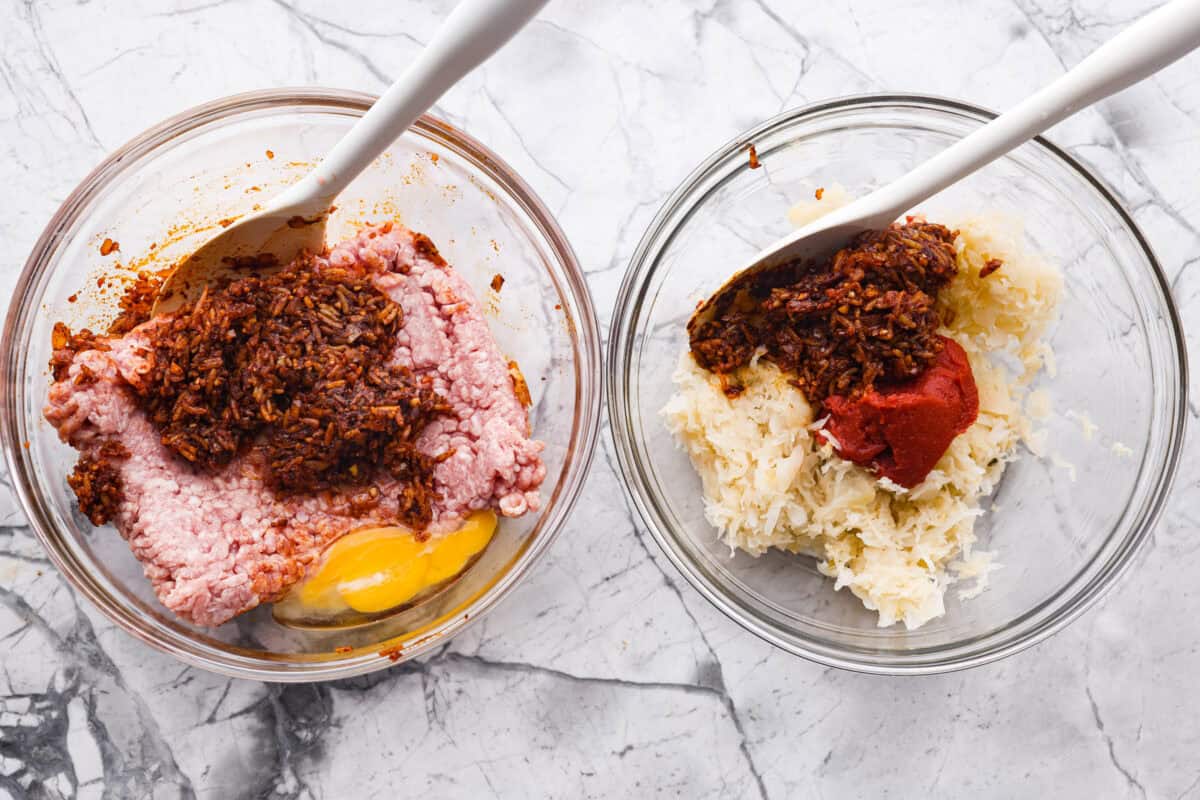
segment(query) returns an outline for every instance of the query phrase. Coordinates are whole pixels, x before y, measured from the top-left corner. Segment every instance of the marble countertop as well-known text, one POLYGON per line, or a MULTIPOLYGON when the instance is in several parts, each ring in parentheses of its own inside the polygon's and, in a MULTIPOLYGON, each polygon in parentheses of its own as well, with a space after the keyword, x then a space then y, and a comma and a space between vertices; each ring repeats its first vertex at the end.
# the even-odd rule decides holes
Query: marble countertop
MULTIPOLYGON (((0 492, 0 797, 310 798, 432 796, 1006 797, 1020 786, 1063 797, 1200 797, 1200 724, 1190 695, 1200 669, 1197 575, 1200 460, 1187 451, 1170 506, 1141 562, 1101 604, 1050 641, 996 664, 936 678, 882 679, 816 666, 773 649, 714 611, 664 560, 623 499, 607 431, 573 522, 523 586, 486 619, 435 655, 360 679, 316 685, 276 686, 221 678, 177 663, 120 632, 71 590, 44 557, 2 475, 0 492)), ((585 266, 601 320, 608 320, 625 266, 645 226, 670 191, 699 160, 736 133, 784 109, 846 93, 913 89, 1005 108, 1070 65, 1159 0, 833 0, 817 4, 762 0, 556 0, 525 34, 445 97, 437 112, 484 140, 517 168, 555 211, 585 266)), ((26 253, 60 201, 104 154, 151 124, 195 103, 257 87, 315 84, 379 91, 431 34, 452 0, 379 0, 336 4, 308 0, 0 0, 0 183, 0 296, 8 298, 26 253)), ((1200 56, 1054 128, 1050 137, 1103 176, 1125 201, 1161 256, 1192 337, 1200 328, 1200 56)))

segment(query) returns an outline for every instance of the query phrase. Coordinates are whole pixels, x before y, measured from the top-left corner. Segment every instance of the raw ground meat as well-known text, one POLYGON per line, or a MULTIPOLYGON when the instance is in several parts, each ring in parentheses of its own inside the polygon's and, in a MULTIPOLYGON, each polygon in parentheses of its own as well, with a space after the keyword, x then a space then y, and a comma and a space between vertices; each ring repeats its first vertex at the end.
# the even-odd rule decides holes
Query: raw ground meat
MULTIPOLYGON (((386 499, 366 516, 352 516, 344 497, 312 496, 277 499, 242 456, 215 476, 197 471, 162 446, 158 432, 138 407, 129 388, 147 368, 144 330, 137 329, 111 342, 109 351, 89 350, 76 355, 66 379, 52 385, 45 414, 64 440, 84 452, 93 452, 105 441, 119 440, 131 455, 118 463, 125 492, 113 522, 139 559, 161 602, 180 617, 200 625, 215 626, 262 603, 275 601, 304 574, 327 544, 356 527, 388 523, 396 504, 386 499), (86 367, 96 378, 78 383, 72 379, 86 367)), ((369 230, 332 248, 328 264, 371 269, 377 286, 403 307, 405 318, 392 359, 431 380, 433 388, 450 402, 454 413, 435 419, 418 437, 418 449, 432 457, 453 448, 453 455, 435 467, 434 482, 441 499, 434 503, 432 534, 453 530, 469 512, 490 507, 511 518, 539 508, 538 489, 547 472, 539 456, 544 444, 531 439, 526 409, 518 399, 508 364, 491 335, 476 298, 466 281, 443 261, 426 238, 402 228, 369 230)), ((385 497, 395 494, 386 477, 378 481, 385 497)))

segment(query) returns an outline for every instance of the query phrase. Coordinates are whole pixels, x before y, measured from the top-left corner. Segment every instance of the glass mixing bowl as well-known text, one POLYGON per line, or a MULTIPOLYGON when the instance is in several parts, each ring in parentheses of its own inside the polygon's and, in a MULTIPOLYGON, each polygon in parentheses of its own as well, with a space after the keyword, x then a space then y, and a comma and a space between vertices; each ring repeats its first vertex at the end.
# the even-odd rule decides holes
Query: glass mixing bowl
POLYGON ((213 630, 182 623, 158 604, 137 562, 113 528, 95 529, 79 514, 65 479, 77 456, 41 417, 47 389, 51 326, 59 319, 71 325, 102 324, 114 307, 113 280, 97 287, 98 279, 125 269, 162 269, 193 249, 225 218, 239 214, 298 179, 368 108, 375 98, 362 94, 318 89, 285 89, 239 95, 195 108, 154 127, 108 157, 68 198, 46 228, 24 267, 5 325, 2 348, 4 446, 9 470, 30 522, 61 572, 118 625, 150 644, 195 665, 236 676, 285 681, 325 679, 363 673, 421 653, 445 641, 508 594, 558 534, 581 488, 598 432, 601 379, 598 326, 580 268, 561 230, 531 190, 504 162, 471 137, 429 116, 420 120, 340 196, 328 233, 334 241, 364 222, 394 220, 427 234, 477 291, 500 349, 519 363, 533 394, 533 434, 546 443, 542 511, 503 522, 483 557, 447 591, 412 609, 364 627, 325 632, 292 630, 276 624, 265 606, 213 630), (500 294, 487 288, 496 272, 506 278, 500 294), (120 247, 105 258, 99 250, 107 237, 120 247))
POLYGON ((994 499, 997 509, 978 520, 979 548, 994 550, 1001 565, 983 595, 960 603, 954 588, 946 594, 947 613, 914 631, 876 627, 876 618, 847 590, 836 592, 810 559, 774 551, 757 559, 740 552, 732 557, 704 516, 700 481, 658 414, 674 390, 670 377, 686 344, 685 323, 692 310, 756 252, 790 230, 788 207, 812 197, 816 188, 840 184, 854 197, 889 182, 994 117, 966 104, 928 97, 870 96, 837 100, 782 114, 743 135, 710 156, 671 196, 642 239, 620 290, 609 345, 608 400, 619 462, 636 508, 667 556, 706 598, 745 628, 785 650, 825 664, 875 673, 932 673, 976 665, 1011 654, 1054 633, 1098 599, 1133 560, 1162 508, 1179 456, 1185 421, 1186 364, 1183 337, 1163 274, 1143 236, 1109 191, 1074 159, 1044 140, 1032 141, 919 207, 932 221, 984 210, 1021 217, 1029 244, 1060 265, 1066 279, 1059 322, 1051 339, 1059 367, 1055 378, 1043 374, 1035 386, 1048 390, 1056 413, 1045 425, 1059 465, 1026 454, 1008 466, 994 499), (1089 442, 1068 410, 1087 413, 1100 431, 1089 442), (763 167, 750 170, 746 149, 754 143, 763 167), (1118 440, 1133 452, 1123 456, 1111 450, 1118 440), (1064 461, 1077 469, 1074 481, 1064 461))

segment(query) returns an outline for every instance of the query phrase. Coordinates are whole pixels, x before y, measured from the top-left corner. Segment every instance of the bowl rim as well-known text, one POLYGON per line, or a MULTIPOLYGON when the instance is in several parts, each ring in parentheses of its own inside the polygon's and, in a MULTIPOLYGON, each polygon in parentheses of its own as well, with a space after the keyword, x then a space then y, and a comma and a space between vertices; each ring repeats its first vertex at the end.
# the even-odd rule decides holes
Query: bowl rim
POLYGON ((424 114, 410 127, 425 139, 451 149, 496 183, 529 218, 563 272, 565 288, 576 318, 569 320, 578 371, 574 395, 576 412, 560 480, 540 513, 548 515, 543 533, 524 542, 503 572, 472 597, 425 628, 407 635, 416 640, 390 656, 384 642, 377 652, 356 652, 348 656, 298 662, 258 658, 220 651, 184 636, 164 638, 159 628, 134 614, 123 604, 111 600, 96 578, 54 541, 61 534, 41 512, 20 439, 15 372, 24 361, 12 351, 26 320, 35 311, 22 302, 80 208, 124 169, 179 136, 206 125, 266 109, 341 109, 365 112, 378 96, 353 90, 306 86, 265 89, 239 93, 195 105, 160 121, 112 151, 86 175, 58 207, 31 250, 12 293, 0 340, 0 433, 6 466, 26 520, 58 571, 114 624, 139 640, 190 665, 231 677, 290 683, 350 677, 382 669, 425 653, 478 622, 518 585, 561 532, 585 484, 595 452, 600 427, 603 371, 600 328, 584 271, 564 232, 546 205, 509 164, 474 137, 431 114, 424 114))
POLYGON ((743 613, 706 579, 701 569, 674 542, 672 536, 661 528, 652 507, 656 503, 641 475, 643 467, 634 452, 631 410, 627 391, 629 372, 625 365, 637 339, 630 329, 630 303, 639 295, 646 277, 648 255, 659 239, 675 235, 669 224, 674 213, 718 165, 779 126, 796 123, 833 112, 868 109, 918 110, 971 116, 985 124, 999 113, 961 100, 931 94, 882 92, 844 95, 785 110, 725 142, 688 174, 661 205, 632 255, 616 297, 607 347, 607 396, 610 430, 626 496, 665 556, 700 595, 744 629, 784 651, 823 665, 874 675, 925 675, 945 673, 987 664, 1029 648, 1061 630, 1094 605, 1116 584, 1136 559, 1163 512, 1178 469, 1187 422, 1188 368, 1186 341, 1169 282, 1145 235, 1107 184, 1075 158, 1040 135, 1031 140, 1089 183, 1118 217, 1148 262, 1150 276, 1161 293, 1178 379, 1174 420, 1165 435, 1165 453, 1161 471, 1149 485, 1145 502, 1148 512, 1094 575, 1056 611, 1015 636, 978 650, 974 638, 911 653, 861 654, 799 636, 797 643, 777 633, 770 625, 743 613), (931 662, 930 653, 961 650, 968 649, 931 662))

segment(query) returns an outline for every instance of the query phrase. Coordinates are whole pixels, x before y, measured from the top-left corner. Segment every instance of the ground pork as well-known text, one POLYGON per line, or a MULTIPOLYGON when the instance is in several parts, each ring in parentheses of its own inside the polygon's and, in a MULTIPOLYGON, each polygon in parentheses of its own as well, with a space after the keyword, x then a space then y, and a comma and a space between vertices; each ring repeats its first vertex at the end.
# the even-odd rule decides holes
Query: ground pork
MULTIPOLYGON (((181 617, 198 625, 215 626, 264 602, 275 601, 302 576, 328 543, 359 526, 388 523, 396 493, 381 477, 384 500, 365 516, 352 514, 347 498, 327 495, 276 498, 243 456, 215 475, 196 470, 162 446, 158 432, 137 406, 131 388, 149 368, 146 331, 139 328, 108 342, 109 350, 87 350, 74 356, 64 376, 51 387, 45 414, 63 439, 86 454, 97 452, 105 443, 119 441, 129 455, 116 461, 124 493, 112 521, 142 565, 161 603, 181 617)), ((433 504, 432 534, 454 529, 469 512, 490 507, 511 518, 539 508, 538 489, 547 472, 539 456, 544 444, 531 439, 527 413, 516 392, 508 363, 491 335, 476 298, 466 281, 442 260, 427 238, 398 227, 370 230, 331 249, 326 263, 345 267, 361 265, 372 271, 376 285, 402 306, 406 318, 391 359, 432 382, 432 388, 448 400, 453 411, 428 424, 416 442, 421 452, 434 456, 453 449, 453 455, 435 466, 434 485, 441 498, 433 504)))

